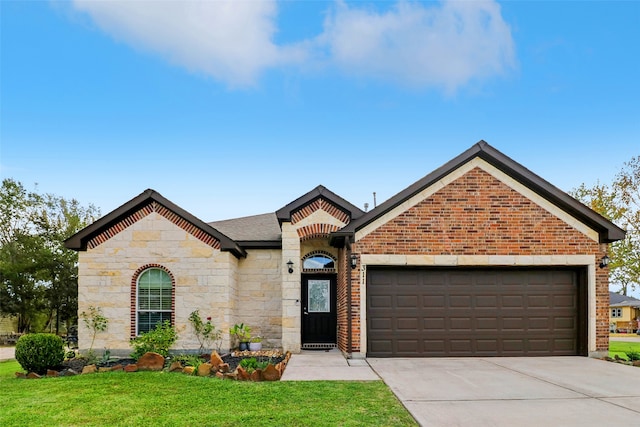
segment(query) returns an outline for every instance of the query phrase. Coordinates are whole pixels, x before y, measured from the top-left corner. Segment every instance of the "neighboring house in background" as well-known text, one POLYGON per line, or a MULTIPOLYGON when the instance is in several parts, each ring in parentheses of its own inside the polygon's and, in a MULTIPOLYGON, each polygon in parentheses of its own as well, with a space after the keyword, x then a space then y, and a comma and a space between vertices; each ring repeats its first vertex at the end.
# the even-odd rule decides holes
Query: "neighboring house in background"
POLYGON ((613 292, 609 292, 610 298, 609 315, 610 327, 610 331, 613 332, 632 333, 638 330, 638 320, 640 317, 640 300, 630 296, 621 295, 613 292))
MULTIPOLYGON (((599 266, 609 243, 624 238, 623 230, 481 140, 471 148, 367 213, 320 185, 273 213, 206 223, 149 189, 66 240, 66 247, 79 251, 79 312, 98 305, 110 322, 108 331, 97 335, 94 347, 128 352, 130 339, 162 320, 172 321, 180 337, 175 348, 192 350, 198 347, 187 318, 196 309, 224 331, 223 350, 233 345, 227 332, 234 323, 244 322, 265 339, 265 345, 295 352, 305 348, 337 347, 348 357, 429 356, 495 356, 602 355, 608 352, 608 268, 599 266)), ((80 327, 80 348, 87 348, 90 340, 87 329, 80 327)))

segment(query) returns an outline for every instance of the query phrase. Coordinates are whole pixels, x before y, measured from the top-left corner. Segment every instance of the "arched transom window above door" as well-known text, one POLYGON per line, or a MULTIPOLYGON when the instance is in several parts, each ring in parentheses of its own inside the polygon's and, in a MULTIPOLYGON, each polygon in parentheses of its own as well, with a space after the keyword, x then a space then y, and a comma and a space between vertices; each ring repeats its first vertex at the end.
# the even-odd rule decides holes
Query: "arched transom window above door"
POLYGON ((336 261, 333 256, 323 251, 317 251, 306 255, 302 260, 303 268, 303 272, 330 272, 332 273, 336 271, 335 266, 336 261))

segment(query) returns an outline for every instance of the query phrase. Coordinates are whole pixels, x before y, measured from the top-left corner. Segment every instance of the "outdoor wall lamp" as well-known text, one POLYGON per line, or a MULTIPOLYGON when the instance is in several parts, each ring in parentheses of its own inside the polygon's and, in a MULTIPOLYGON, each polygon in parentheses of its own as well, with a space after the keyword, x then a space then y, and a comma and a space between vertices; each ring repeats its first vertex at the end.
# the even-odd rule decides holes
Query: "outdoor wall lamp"
POLYGON ((292 274, 294 270, 293 269, 293 265, 294 263, 290 260, 286 263, 288 267, 288 273, 291 274, 292 274))
POLYGON ((352 254, 350 258, 350 265, 352 269, 355 269, 357 265, 357 256, 352 254))
POLYGON ((610 258, 605 254, 600 261, 600 268, 603 268, 608 266, 610 262, 610 258))

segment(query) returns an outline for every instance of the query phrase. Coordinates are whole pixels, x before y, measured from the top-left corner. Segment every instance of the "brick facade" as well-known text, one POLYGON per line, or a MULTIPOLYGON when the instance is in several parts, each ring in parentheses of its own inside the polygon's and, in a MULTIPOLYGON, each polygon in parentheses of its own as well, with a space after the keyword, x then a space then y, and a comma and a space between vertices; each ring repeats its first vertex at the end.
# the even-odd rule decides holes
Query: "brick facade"
MULTIPOLYGON (((599 244, 480 168, 475 168, 390 221, 382 225, 353 244, 353 252, 358 255, 368 254, 411 255, 509 255, 518 256, 591 254, 596 261, 604 255, 599 244)), ((597 350, 608 349, 608 269, 599 269, 596 273, 597 350)), ((365 306, 365 302, 360 300, 360 281, 365 272, 361 274, 352 274, 352 299, 354 307, 365 306)), ((353 352, 361 351, 359 346, 360 314, 353 312, 353 352)))

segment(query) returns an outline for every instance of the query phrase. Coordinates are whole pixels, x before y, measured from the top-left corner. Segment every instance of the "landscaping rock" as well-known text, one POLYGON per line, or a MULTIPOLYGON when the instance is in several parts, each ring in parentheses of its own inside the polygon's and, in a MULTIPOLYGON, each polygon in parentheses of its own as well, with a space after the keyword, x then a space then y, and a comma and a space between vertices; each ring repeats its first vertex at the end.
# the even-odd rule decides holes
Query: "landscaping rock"
POLYGON ((97 368, 95 364, 85 366, 82 370, 82 374, 90 374, 95 373, 97 372, 97 368))
POLYGON ((126 366, 125 365, 124 370, 126 372, 136 372, 139 370, 137 364, 131 364, 126 366))
POLYGON ((195 371, 195 367, 191 366, 186 366, 188 367, 184 367, 182 372, 188 375, 193 375, 193 374, 195 371))
POLYGON ((63 376, 74 376, 79 375, 77 374, 79 373, 72 369, 67 369, 63 371, 63 376))
POLYGON ((183 366, 180 361, 176 361, 172 362, 169 368, 169 372, 182 372, 183 368, 183 366))
POLYGON ((31 372, 27 374, 26 378, 29 379, 38 379, 42 378, 42 376, 36 373, 32 372, 31 372))
POLYGON ((102 373, 111 372, 111 368, 105 367, 99 367, 98 370, 99 373, 102 373))
POLYGON ((216 368, 220 365, 224 363, 222 359, 215 349, 211 354, 210 358, 210 362, 211 366, 216 367, 216 368))
POLYGON ((216 372, 216 377, 220 379, 224 379, 224 374, 220 372, 216 372))
POLYGON ((57 377, 59 376, 59 372, 58 371, 49 369, 47 372, 46 376, 49 377, 57 377))
POLYGON ((262 370, 258 369, 255 370, 255 371, 251 373, 250 377, 251 381, 253 381, 258 382, 262 380, 262 370))
POLYGON ((635 367, 640 367, 640 360, 636 360, 632 362, 632 365, 635 367))
POLYGON ((219 372, 223 373, 227 373, 230 371, 230 367, 228 363, 223 363, 219 365, 218 364, 217 368, 219 372))
POLYGON ((124 367, 122 364, 117 364, 110 368, 111 371, 122 371, 124 367))
POLYGON ((17 378, 22 379, 26 379, 27 375, 25 373, 21 372, 15 372, 16 379, 17 378))
POLYGON ((210 375, 211 373, 212 365, 209 363, 203 363, 198 366, 197 375, 205 377, 210 375))
POLYGON ((145 371, 145 370, 152 371, 159 371, 163 369, 165 361, 165 358, 161 355, 157 353, 151 352, 146 352, 137 362, 138 370, 145 371))
POLYGON ((236 371, 237 373, 237 379, 243 381, 249 380, 250 379, 250 375, 248 373, 243 367, 239 366, 236 371))
POLYGON ((278 381, 280 378, 280 374, 276 368, 273 364, 269 364, 264 370, 262 373, 262 376, 263 380, 268 381, 278 381))

